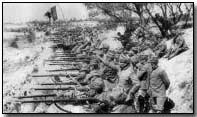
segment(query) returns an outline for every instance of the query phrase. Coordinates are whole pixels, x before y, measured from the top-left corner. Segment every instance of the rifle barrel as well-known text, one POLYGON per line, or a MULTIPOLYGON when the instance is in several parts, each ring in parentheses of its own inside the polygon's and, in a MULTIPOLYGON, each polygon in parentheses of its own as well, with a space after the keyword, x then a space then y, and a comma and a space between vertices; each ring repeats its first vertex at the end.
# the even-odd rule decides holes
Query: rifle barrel
POLYGON ((73 57, 77 57, 74 55, 67 55, 61 54, 63 55, 54 55, 54 57, 71 57, 69 58, 73 57))
MULTIPOLYGON (((79 85, 77 83, 73 82, 63 82, 61 83, 43 83, 38 85, 79 85)), ((79 84, 85 85, 88 83, 81 83, 79 84)))
POLYGON ((89 60, 83 60, 85 59, 81 60, 77 60, 67 59, 69 60, 63 59, 54 60, 52 59, 53 60, 49 59, 45 61, 69 61, 80 62, 91 61, 89 60))
POLYGON ((89 103, 93 103, 104 102, 102 101, 101 101, 95 98, 82 98, 80 99, 64 99, 50 100, 18 100, 18 102, 25 103, 55 103, 59 102, 70 103, 79 104, 83 104, 87 102, 88 100, 89 103))
POLYGON ((57 64, 53 63, 55 64, 48 64, 51 65, 78 65, 77 63, 71 64, 73 63, 66 63, 68 64, 62 63, 63 64, 59 63, 61 64, 57 64))
POLYGON ((39 85, 77 85, 77 83, 71 82, 65 82, 63 83, 43 83, 39 85))
POLYGON ((43 97, 54 97, 58 95, 55 94, 50 94, 46 95, 38 95, 26 96, 20 96, 15 98, 21 99, 26 98, 30 98, 43 97))
POLYGON ((68 74, 70 75, 66 74, 51 74, 49 75, 31 75, 31 77, 52 77, 56 76, 63 77, 68 77, 69 75, 73 77, 75 77, 79 75, 77 74, 68 74))
POLYGON ((68 71, 81 70, 78 68, 73 68, 69 69, 62 69, 50 70, 46 70, 50 72, 63 71, 68 71))
POLYGON ((34 90, 74 90, 74 88, 72 87, 68 87, 64 88, 34 88, 34 90))

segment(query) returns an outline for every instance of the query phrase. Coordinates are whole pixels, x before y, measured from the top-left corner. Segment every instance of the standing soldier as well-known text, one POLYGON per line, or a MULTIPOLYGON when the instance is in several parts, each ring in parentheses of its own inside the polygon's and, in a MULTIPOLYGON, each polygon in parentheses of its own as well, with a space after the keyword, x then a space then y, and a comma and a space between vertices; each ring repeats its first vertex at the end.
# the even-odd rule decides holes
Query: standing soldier
POLYGON ((170 85, 170 81, 169 81, 167 73, 162 69, 158 66, 158 58, 154 57, 152 57, 149 61, 149 62, 152 66, 152 71, 150 75, 150 81, 149 92, 148 90, 150 97, 151 95, 152 103, 153 103, 152 107, 153 111, 157 113, 161 113, 164 109, 164 104, 166 100, 166 91, 169 87, 170 85))
POLYGON ((152 67, 150 63, 147 63, 143 64, 142 62, 141 68, 138 68, 137 78, 139 79, 140 83, 140 88, 138 94, 138 111, 141 113, 148 113, 149 109, 149 104, 147 103, 149 99, 149 94, 148 96, 147 92, 149 88, 150 80, 150 75, 152 71, 152 67))

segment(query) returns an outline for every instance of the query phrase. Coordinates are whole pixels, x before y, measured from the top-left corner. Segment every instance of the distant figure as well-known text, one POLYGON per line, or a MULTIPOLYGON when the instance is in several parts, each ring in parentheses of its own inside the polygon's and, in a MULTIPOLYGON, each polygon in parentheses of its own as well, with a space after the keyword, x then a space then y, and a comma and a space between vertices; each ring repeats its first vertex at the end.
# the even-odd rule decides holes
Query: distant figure
POLYGON ((154 49, 154 51, 157 57, 161 58, 162 57, 166 54, 167 50, 167 43, 166 45, 167 38, 164 38, 154 49))
POLYGON ((181 35, 181 32, 180 31, 176 31, 176 35, 172 42, 172 44, 169 50, 168 51, 167 55, 163 56, 166 58, 170 59, 183 52, 189 49, 184 39, 181 35))
POLYGON ((129 39, 127 38, 119 32, 116 34, 119 36, 118 39, 121 43, 124 48, 126 47, 127 43, 129 43, 129 39))

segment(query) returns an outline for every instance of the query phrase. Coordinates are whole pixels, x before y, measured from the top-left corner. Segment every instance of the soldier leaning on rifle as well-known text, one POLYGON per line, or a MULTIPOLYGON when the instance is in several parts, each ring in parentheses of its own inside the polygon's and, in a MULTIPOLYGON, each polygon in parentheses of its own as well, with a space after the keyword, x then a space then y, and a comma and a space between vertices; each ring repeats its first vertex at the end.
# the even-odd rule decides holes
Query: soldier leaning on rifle
POLYGON ((170 81, 169 81, 167 73, 162 69, 159 67, 158 66, 158 58, 154 57, 152 57, 148 62, 150 63, 152 67, 152 71, 150 75, 149 85, 148 92, 153 102, 152 107, 153 112, 157 113, 161 113, 164 109, 164 104, 166 100, 167 96, 166 98, 166 91, 169 87, 170 85, 170 81))

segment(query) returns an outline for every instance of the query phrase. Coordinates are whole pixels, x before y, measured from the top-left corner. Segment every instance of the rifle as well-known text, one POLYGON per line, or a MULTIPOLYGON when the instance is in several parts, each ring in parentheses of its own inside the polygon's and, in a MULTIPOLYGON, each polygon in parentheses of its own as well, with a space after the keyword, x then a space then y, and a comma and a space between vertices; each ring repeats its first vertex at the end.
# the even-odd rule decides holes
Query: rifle
POLYGON ((77 74, 51 74, 49 75, 31 75, 31 77, 52 77, 56 76, 63 77, 69 77, 70 76, 75 77, 79 75, 77 74))
POLYGON ((88 98, 82 98, 78 99, 80 98, 76 99, 78 98, 74 99, 75 98, 71 99, 63 99, 49 100, 17 100, 14 102, 27 103, 64 103, 79 104, 86 104, 88 100, 89 103, 100 103, 98 102, 103 103, 107 103, 105 102, 95 98, 90 98, 92 97, 88 98))
POLYGON ((68 64, 64 63, 55 63, 57 64, 53 63, 48 65, 80 65, 76 63, 66 63, 68 64))
MULTIPOLYGON (((42 83, 38 85, 79 85, 77 83, 73 82, 62 82, 60 83, 42 83)), ((87 85, 87 83, 79 83, 82 85, 87 85)))
POLYGON ((68 61, 81 62, 87 62, 91 60, 74 60, 70 59, 66 60, 62 59, 54 60, 47 59, 49 60, 44 60, 47 61, 66 61, 64 62, 68 61))
POLYGON ((43 97, 54 97, 58 95, 54 94, 49 94, 47 95, 35 95, 29 96, 25 96, 13 97, 16 98, 21 99, 26 98, 30 98, 43 97))
POLYGON ((56 57, 76 57, 76 55, 71 55, 61 54, 57 54, 53 56, 56 57))
POLYGON ((54 56, 56 57, 60 57, 64 59, 90 59, 90 57, 69 57, 64 55, 62 56, 54 56))
POLYGON ((73 61, 78 60, 88 60, 92 58, 89 58, 85 57, 87 58, 83 57, 84 58, 80 57, 82 58, 74 57, 56 57, 60 59, 57 60, 66 60, 71 61, 75 60, 73 61))
POLYGON ((75 90, 75 88, 71 87, 66 87, 62 88, 32 88, 35 90, 75 90))
POLYGON ((50 62, 46 64, 81 64, 79 62, 75 62, 65 61, 47 61, 50 62))
MULTIPOLYGON (((33 88, 31 89, 38 90, 76 90, 77 89, 79 91, 88 91, 89 89, 90 88, 79 86, 81 87, 77 87, 75 88, 71 86, 67 87, 55 88, 33 88)), ((78 85, 78 84, 77 83, 77 85, 78 85)))
POLYGON ((78 68, 71 68, 67 69, 60 69, 52 70, 48 70, 46 71, 51 72, 64 71, 68 71, 81 70, 78 68))
POLYGON ((69 51, 65 51, 59 52, 61 51, 57 52, 55 53, 57 53, 70 54, 74 54, 76 53, 71 53, 70 49, 69 51))

